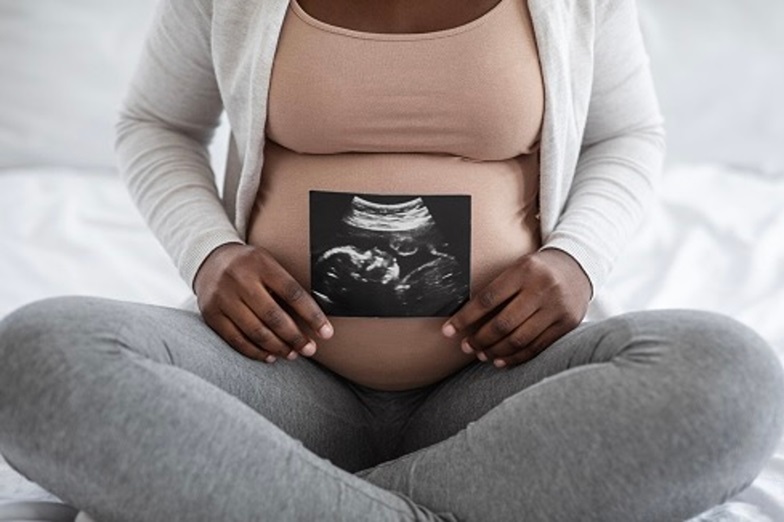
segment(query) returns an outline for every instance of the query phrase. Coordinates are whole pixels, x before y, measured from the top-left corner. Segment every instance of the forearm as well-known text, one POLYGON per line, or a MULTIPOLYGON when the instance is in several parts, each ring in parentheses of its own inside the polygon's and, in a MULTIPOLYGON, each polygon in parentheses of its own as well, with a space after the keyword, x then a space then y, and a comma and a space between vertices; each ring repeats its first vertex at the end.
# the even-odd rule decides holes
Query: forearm
POLYGON ((228 242, 241 242, 240 235, 228 217, 219 196, 210 162, 208 148, 223 111, 222 101, 214 72, 210 45, 211 3, 197 0, 162 0, 159 4, 135 74, 129 87, 117 125, 115 145, 119 169, 133 200, 153 232, 173 260, 185 281, 193 288, 193 280, 200 265, 213 249, 228 242))
POLYGON ((594 47, 593 79, 589 109, 583 135, 581 152, 575 170, 568 197, 554 230, 544 238, 544 248, 558 248, 567 252, 579 263, 591 281, 593 297, 609 275, 614 261, 638 228, 655 196, 659 182, 666 149, 664 123, 657 99, 634 0, 604 0, 599 2, 597 32, 594 47))
POLYGON ((556 248, 567 252, 579 263, 591 282, 593 298, 610 273, 615 260, 639 227, 655 197, 659 181, 665 148, 663 128, 659 123, 632 133, 594 145, 582 154, 577 167, 577 172, 564 210, 554 231, 547 237, 542 249, 556 248))
POLYGON ((194 140, 178 132, 162 128, 158 125, 124 117, 118 127, 117 154, 124 181, 133 200, 153 233, 173 260, 184 280, 192 287, 196 272, 207 255, 220 245, 231 242, 242 242, 239 234, 227 216, 218 194, 206 149, 194 140))

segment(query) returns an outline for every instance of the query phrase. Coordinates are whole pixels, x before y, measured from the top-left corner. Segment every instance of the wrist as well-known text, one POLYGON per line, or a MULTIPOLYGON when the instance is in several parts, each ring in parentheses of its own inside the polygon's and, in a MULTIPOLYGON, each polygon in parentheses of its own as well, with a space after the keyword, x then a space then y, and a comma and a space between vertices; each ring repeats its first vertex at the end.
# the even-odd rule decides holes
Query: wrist
POLYGON ((220 270, 218 267, 222 266, 224 258, 231 254, 231 251, 240 248, 246 247, 245 243, 235 242, 228 242, 218 246, 208 253, 197 270, 193 282, 193 289, 198 296, 198 289, 201 283, 205 278, 209 278, 212 273, 220 270))
POLYGON ((590 301, 593 295, 593 287, 590 278, 579 262, 570 254, 564 250, 554 247, 547 247, 539 250, 537 254, 542 256, 547 262, 551 266, 564 273, 571 286, 580 291, 580 294, 584 296, 586 302, 590 301))

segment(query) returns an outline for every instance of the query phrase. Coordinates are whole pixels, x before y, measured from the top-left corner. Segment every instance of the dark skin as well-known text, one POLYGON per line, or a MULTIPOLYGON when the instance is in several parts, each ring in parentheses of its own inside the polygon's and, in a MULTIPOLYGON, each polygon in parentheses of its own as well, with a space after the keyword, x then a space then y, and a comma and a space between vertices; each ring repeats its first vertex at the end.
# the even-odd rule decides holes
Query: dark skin
MULTIPOLYGON (((521 257, 487 285, 474 293, 471 299, 443 324, 442 332, 447 337, 461 336, 463 352, 474 353, 480 361, 492 361, 497 368, 511 367, 528 361, 580 324, 585 315, 592 293, 591 283, 578 262, 566 252, 556 249, 544 249, 521 257)), ((216 249, 205 259, 194 280, 194 289, 205 322, 236 350, 247 357, 271 363, 278 358, 295 359, 297 355, 312 356, 318 345, 313 337, 330 338, 334 331, 326 316, 310 294, 263 248, 238 244, 226 244, 216 249), (308 331, 301 330, 292 318, 295 313, 309 325, 308 331)), ((299 0, 300 6, 313 17, 329 24, 367 32, 408 33, 436 31, 458 26, 480 17, 494 7, 500 0, 366 0, 362 2, 347 0, 299 0)))
POLYGON ((364 0, 360 2, 353 0, 334 0, 327 2, 320 0, 298 0, 299 5, 311 16, 329 24, 361 31, 385 33, 409 33, 437 31, 465 24, 481 16, 493 8, 501 0, 364 0))

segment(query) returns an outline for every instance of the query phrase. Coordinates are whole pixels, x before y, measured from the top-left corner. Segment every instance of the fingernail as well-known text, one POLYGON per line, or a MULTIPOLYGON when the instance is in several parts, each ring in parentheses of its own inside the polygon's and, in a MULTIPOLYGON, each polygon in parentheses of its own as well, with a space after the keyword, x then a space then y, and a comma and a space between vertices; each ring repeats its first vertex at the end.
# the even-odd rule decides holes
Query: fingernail
POLYGON ((506 362, 500 359, 495 359, 493 364, 498 368, 502 368, 502 367, 506 366, 506 362))
POLYGON ((293 350, 291 351, 290 351, 286 358, 289 360, 293 360, 297 358, 298 356, 297 352, 293 350))
POLYGON ((268 355, 265 359, 266 362, 268 363, 272 363, 276 361, 276 357, 272 355, 268 355))
POLYGON ((442 328, 442 332, 445 336, 450 338, 454 336, 456 334, 456 330, 454 326, 450 323, 446 323, 442 328))
POLYGON ((311 341, 305 345, 302 349, 300 353, 305 356, 309 357, 315 354, 316 350, 316 346, 314 342, 312 341, 311 341))
POLYGON ((333 335, 334 331, 334 330, 330 323, 325 323, 318 331, 319 336, 325 339, 329 338, 333 335))
POLYGON ((477 357, 480 361, 485 362, 488 360, 487 355, 482 352, 478 352, 477 355, 477 357))
POLYGON ((475 353, 473 347, 466 341, 468 340, 463 340, 461 344, 461 349, 464 353, 469 354, 475 353))

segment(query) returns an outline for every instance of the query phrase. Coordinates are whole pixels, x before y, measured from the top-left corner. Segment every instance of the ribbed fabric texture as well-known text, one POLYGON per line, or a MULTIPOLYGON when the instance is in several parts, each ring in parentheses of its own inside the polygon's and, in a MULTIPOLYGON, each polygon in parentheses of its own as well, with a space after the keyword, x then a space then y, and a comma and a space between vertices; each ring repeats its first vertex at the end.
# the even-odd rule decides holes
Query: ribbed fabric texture
POLYGON ((422 33, 366 33, 328 24, 309 15, 293 0, 283 24, 274 61, 269 95, 266 137, 295 152, 315 154, 331 154, 344 152, 435 153, 485 161, 510 159, 531 152, 538 146, 544 107, 543 84, 531 22, 524 2, 504 0, 478 19, 451 29, 422 33))

